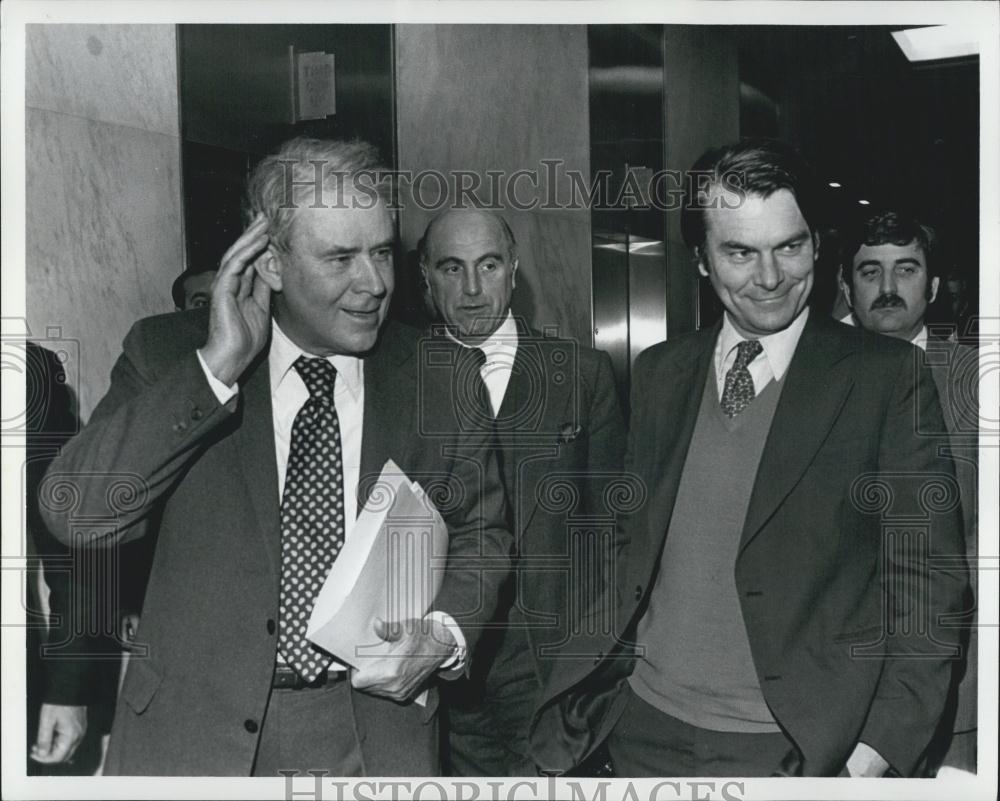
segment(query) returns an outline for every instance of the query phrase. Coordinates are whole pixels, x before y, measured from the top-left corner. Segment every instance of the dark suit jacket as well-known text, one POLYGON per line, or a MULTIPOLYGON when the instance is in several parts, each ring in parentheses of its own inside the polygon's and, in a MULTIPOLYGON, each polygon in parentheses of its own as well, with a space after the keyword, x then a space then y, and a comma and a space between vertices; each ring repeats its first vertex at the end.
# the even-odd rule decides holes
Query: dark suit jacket
MULTIPOLYGON (((954 459, 956 475, 961 493, 961 508, 965 549, 973 569, 978 555, 978 414, 979 358, 977 349, 930 335, 928 339, 925 360, 932 373, 939 395, 948 436, 939 445, 940 450, 949 454, 954 459)), ((949 724, 947 733, 971 731, 977 727, 977 669, 978 653, 974 611, 976 603, 976 572, 972 569, 969 596, 965 608, 971 612, 962 618, 967 629, 962 641, 966 649, 965 669, 953 700, 955 709, 949 711, 949 724)))
MULTIPOLYGON (((249 775, 270 686, 276 651, 280 562, 279 514, 268 365, 265 351, 242 377, 240 395, 224 407, 217 402, 194 353, 206 340, 208 314, 201 311, 152 317, 137 324, 128 336, 107 393, 89 423, 52 466, 43 487, 43 507, 53 532, 63 541, 97 532, 120 542, 141 536, 153 511, 163 511, 137 642, 148 645, 148 658, 130 660, 113 729, 105 772, 113 774, 249 775)), ((439 482, 435 492, 456 500, 442 510, 450 530, 449 566, 435 607, 453 615, 473 648, 481 625, 492 616, 498 586, 508 569, 511 538, 504 526, 503 492, 486 433, 471 431, 459 438, 426 441, 419 435, 426 421, 441 432, 455 429, 446 388, 427 407, 417 403, 418 342, 414 331, 390 322, 364 365, 365 398, 359 507, 388 457, 417 480, 439 482)), ((366 771, 371 775, 418 775, 436 771, 435 694, 426 708, 399 704, 351 691, 366 771)))
MULTIPOLYGON (((522 673, 525 665, 532 665, 540 684, 551 667, 550 651, 565 643, 580 620, 578 610, 592 606, 597 588, 589 585, 610 579, 609 566, 602 562, 601 537, 610 541, 614 534, 615 494, 605 492, 620 482, 625 444, 625 428, 608 355, 568 340, 546 337, 518 321, 518 345, 504 401, 496 416, 497 440, 515 540, 515 564, 498 613, 498 623, 514 618, 515 625, 526 626, 526 638, 507 636, 502 627, 487 634, 481 643, 477 670, 468 687, 448 687, 472 695, 474 705, 490 698, 489 686, 506 682, 502 664, 522 673)), ((530 718, 532 699, 525 699, 525 722, 530 718)))
MULTIPOLYGON (((792 359, 761 460, 735 566, 735 578, 758 678, 773 715, 796 746, 783 768, 790 774, 837 775, 859 739, 873 747, 900 773, 909 774, 926 748, 943 709, 952 670, 957 632, 939 617, 959 609, 966 584, 965 569, 952 563, 933 570, 918 549, 926 544, 931 556, 962 554, 962 545, 953 501, 954 479, 950 461, 938 456, 936 444, 944 425, 933 381, 918 368, 919 355, 915 347, 811 314, 792 359), (883 524, 895 530, 930 531, 927 540, 918 535, 910 552, 883 531, 883 524)), ((619 599, 619 632, 631 629, 645 610, 658 567, 704 385, 712 365, 718 326, 644 351, 633 370, 631 432, 626 465, 648 488, 646 503, 622 520, 621 534, 628 543, 619 599)), ((620 639, 598 634, 590 642, 591 663, 567 660, 550 682, 531 739, 541 768, 564 771, 605 737, 627 697, 620 690, 634 660, 620 639)))

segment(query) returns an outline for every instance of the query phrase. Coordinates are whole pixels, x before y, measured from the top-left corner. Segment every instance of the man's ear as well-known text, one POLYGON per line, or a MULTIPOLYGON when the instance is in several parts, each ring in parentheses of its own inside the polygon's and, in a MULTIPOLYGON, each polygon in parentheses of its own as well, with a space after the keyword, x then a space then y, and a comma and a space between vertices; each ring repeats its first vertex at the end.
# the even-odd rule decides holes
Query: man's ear
POLYGON ((930 285, 930 291, 928 300, 928 304, 933 303, 936 299, 939 288, 940 282, 940 277, 936 276, 932 278, 930 285))
POLYGON ((519 265, 519 261, 516 257, 512 265, 511 282, 511 287, 512 289, 516 288, 516 278, 517 270, 519 265))
POLYGON ((708 277, 709 275, 706 265, 706 258, 702 246, 698 246, 694 248, 694 256, 699 274, 704 277, 708 277))
POLYGON ((818 260, 820 251, 820 247, 821 241, 819 231, 817 230, 812 233, 812 237, 814 252, 814 262, 818 260))
POLYGON ((256 259, 253 266, 259 278, 269 286, 273 292, 280 292, 282 288, 282 279, 283 265, 280 254, 273 245, 268 245, 267 250, 256 259))

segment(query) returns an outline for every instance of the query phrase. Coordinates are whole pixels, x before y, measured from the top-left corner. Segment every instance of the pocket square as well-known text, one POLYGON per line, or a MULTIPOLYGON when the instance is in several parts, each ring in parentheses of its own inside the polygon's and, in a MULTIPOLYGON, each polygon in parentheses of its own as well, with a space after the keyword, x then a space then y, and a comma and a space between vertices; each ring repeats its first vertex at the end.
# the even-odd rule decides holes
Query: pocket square
POLYGON ((559 433, 559 441, 564 444, 569 443, 576 439, 582 432, 582 427, 569 422, 562 424, 559 433))

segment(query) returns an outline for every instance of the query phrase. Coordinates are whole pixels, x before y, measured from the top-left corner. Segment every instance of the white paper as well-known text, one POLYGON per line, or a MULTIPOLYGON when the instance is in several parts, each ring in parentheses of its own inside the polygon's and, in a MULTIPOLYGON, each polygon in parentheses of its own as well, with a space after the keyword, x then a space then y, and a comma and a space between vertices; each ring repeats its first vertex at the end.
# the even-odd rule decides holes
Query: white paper
POLYGON ((388 623, 423 617, 430 609, 442 582, 448 546, 447 526, 418 483, 412 482, 393 461, 388 460, 349 537, 337 557, 314 604, 307 630, 307 638, 331 653, 342 663, 358 668, 365 660, 383 657, 392 646, 380 640, 374 633, 375 619, 380 618, 388 623))

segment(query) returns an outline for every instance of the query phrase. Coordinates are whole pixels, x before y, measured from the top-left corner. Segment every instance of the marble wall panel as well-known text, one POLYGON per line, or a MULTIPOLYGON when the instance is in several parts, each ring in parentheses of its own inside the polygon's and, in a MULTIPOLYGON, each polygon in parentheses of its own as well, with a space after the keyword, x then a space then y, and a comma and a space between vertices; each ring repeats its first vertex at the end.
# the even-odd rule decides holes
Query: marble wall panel
POLYGON ((28 106, 171 135, 178 135, 176 30, 174 25, 135 25, 33 24, 27 26, 26 102, 28 106))
MULTIPOLYGON (((576 171, 589 183, 589 145, 586 26, 474 25, 400 25, 396 27, 397 128, 399 169, 416 173, 432 169, 446 174, 453 189, 456 171, 468 171, 481 180, 481 198, 491 199, 489 171, 498 171, 499 202, 516 235, 521 255, 520 275, 513 308, 527 315, 536 327, 556 325, 561 332, 591 345, 590 211, 586 208, 542 208, 543 204, 566 205, 570 197, 568 170, 576 171), (515 196, 510 180, 519 169, 538 177, 517 179, 515 196), (552 183, 544 160, 561 161, 552 183), (524 211, 512 207, 511 200, 532 207, 524 211)), ((406 249, 414 248, 428 221, 439 211, 419 207, 406 190, 402 194, 401 236, 406 249)), ((424 184, 426 200, 436 199, 437 186, 430 179, 424 184)))
POLYGON ((143 316, 171 311, 170 284, 183 268, 183 225, 181 211, 176 28, 172 25, 37 25, 27 27, 26 82, 26 307, 31 338, 42 341, 57 335, 69 341, 67 375, 81 418, 85 421, 108 386, 110 370, 130 326, 143 316))
POLYGON ((107 388, 110 370, 131 325, 141 317, 173 310, 169 287, 182 268, 183 247, 179 179, 179 138, 30 107, 26 115, 27 141, 26 305, 31 336, 41 340, 51 328, 58 328, 62 337, 77 341, 78 364, 67 364, 68 381, 78 397, 79 412, 85 421, 107 388))

